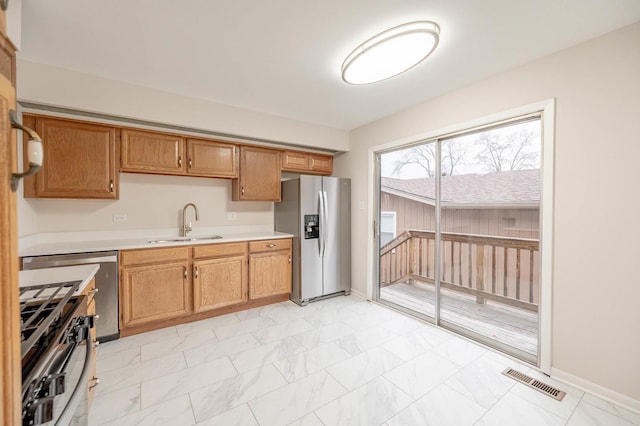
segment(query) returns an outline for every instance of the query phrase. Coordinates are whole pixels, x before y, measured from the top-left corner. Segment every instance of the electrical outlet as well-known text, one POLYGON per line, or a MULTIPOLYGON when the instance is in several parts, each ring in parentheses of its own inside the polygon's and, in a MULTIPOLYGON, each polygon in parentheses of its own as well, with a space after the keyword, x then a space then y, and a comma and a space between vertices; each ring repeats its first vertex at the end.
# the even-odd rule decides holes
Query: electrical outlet
POLYGON ((113 217, 113 221, 116 222, 127 221, 127 214, 114 214, 113 217))
POLYGON ((237 218, 237 213, 235 212, 227 212, 227 220, 236 220, 237 218))

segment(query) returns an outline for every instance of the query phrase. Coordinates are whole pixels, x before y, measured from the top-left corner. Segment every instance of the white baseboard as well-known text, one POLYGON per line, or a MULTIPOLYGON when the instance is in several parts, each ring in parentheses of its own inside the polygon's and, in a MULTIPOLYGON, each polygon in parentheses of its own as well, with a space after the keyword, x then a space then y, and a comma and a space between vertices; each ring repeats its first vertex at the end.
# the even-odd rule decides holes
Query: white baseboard
POLYGON ((557 380, 568 384, 595 395, 600 398, 640 414, 640 401, 602 386, 553 367, 551 369, 551 377, 557 380))
POLYGON ((352 288, 351 291, 351 295, 363 300, 368 300, 367 296, 363 293, 359 291, 352 288))

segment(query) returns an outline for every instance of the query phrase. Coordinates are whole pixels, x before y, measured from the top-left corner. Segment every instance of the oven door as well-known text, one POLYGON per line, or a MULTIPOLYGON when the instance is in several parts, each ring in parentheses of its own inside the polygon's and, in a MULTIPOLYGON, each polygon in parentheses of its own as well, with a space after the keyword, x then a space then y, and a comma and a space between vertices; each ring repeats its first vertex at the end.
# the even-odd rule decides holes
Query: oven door
POLYGON ((86 316, 86 301, 83 300, 63 334, 56 348, 43 363, 43 367, 39 374, 37 379, 32 380, 32 391, 28 393, 30 397, 23 401, 23 425, 65 425, 88 425, 88 371, 94 355, 93 345, 87 325, 92 324, 93 319, 86 316))

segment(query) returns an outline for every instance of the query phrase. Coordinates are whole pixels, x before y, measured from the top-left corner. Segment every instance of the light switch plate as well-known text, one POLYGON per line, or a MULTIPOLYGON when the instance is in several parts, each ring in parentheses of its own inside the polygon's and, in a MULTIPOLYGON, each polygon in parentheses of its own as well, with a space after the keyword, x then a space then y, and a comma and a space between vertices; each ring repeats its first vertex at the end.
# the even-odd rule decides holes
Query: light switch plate
POLYGON ((235 220, 237 219, 237 215, 236 212, 227 212, 227 220, 235 220))

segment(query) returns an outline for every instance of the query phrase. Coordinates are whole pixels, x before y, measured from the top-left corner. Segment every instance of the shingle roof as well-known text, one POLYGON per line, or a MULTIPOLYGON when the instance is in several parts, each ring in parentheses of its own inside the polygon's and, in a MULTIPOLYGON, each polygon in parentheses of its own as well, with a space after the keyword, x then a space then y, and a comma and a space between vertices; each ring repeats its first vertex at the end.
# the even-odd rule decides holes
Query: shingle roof
MULTIPOLYGON (((446 203, 475 204, 473 205, 513 203, 536 203, 540 201, 540 169, 508 171, 495 172, 482 175, 476 174, 441 176, 442 201, 446 203)), ((435 178, 405 179, 390 178, 382 177, 381 182, 382 192, 391 192, 397 194, 423 198, 432 205, 435 198, 435 178)))

